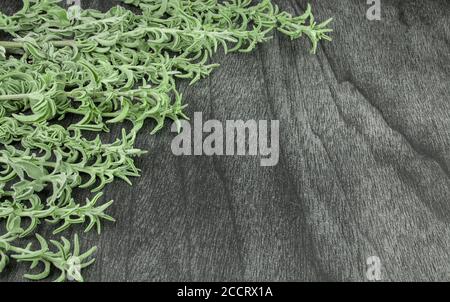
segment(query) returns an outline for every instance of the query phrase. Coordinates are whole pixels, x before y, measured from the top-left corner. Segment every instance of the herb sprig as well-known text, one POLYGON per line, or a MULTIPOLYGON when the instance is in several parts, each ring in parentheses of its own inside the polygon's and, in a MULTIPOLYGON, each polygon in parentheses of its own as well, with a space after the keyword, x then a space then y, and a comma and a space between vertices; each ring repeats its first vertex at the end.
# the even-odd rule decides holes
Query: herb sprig
POLYGON ((315 53, 321 40, 330 40, 329 20, 317 24, 309 4, 304 14, 297 17, 281 10, 269 0, 262 0, 254 5, 252 0, 233 0, 222 2, 215 0, 122 0, 125 4, 137 6, 142 13, 136 14, 121 5, 104 12, 72 6, 68 11, 59 5, 60 0, 23 0, 23 8, 11 17, 0 12, 0 30, 10 35, 12 40, 0 41, 0 144, 4 147, 0 151, 0 221, 5 223, 5 232, 0 237, 0 273, 11 259, 30 263, 32 269, 41 264, 42 272, 24 277, 34 280, 46 279, 50 274, 52 266, 61 272, 56 281, 72 280, 83 281, 80 271, 94 261, 87 259, 94 253, 95 247, 80 255, 78 237, 74 237, 73 250, 68 240, 50 241, 56 250, 50 251, 48 240, 36 234, 40 248, 34 250, 31 242, 24 247, 17 246, 20 238, 26 238, 35 233, 38 225, 42 223, 55 225, 54 234, 59 233, 74 225, 86 224, 86 232, 95 227, 100 233, 102 221, 114 221, 106 212, 112 201, 98 205, 105 186, 118 178, 131 184, 130 178, 139 176, 140 172, 134 163, 134 158, 146 152, 134 147, 136 136, 148 119, 154 120, 156 124, 152 133, 159 131, 168 119, 178 122, 187 118, 183 112, 185 105, 177 86, 179 79, 188 79, 192 84, 208 76, 219 65, 210 62, 213 55, 220 47, 226 52, 250 52, 260 43, 268 41, 273 31, 277 30, 293 39, 304 36, 311 41, 311 52, 315 53), (84 132, 109 132, 109 126, 130 121, 133 127, 112 143, 103 142, 99 135, 93 140, 86 137, 84 132), (76 200, 72 191, 79 188, 98 193, 84 203, 76 200), (59 126, 56 121, 66 120, 68 115, 79 117, 67 127, 59 126))

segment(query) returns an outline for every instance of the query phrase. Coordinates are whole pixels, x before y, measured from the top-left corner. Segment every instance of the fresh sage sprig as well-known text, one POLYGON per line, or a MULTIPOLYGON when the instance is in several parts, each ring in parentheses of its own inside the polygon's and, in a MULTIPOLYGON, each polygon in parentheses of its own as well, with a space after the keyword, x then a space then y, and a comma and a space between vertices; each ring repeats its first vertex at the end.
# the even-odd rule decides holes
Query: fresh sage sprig
POLYGON ((102 192, 107 184, 119 178, 130 184, 130 178, 139 176, 140 172, 133 159, 146 152, 134 147, 136 137, 148 120, 154 120, 153 134, 162 129, 167 119, 179 123, 180 119, 187 119, 183 112, 185 105, 178 87, 179 80, 186 79, 192 84, 208 76, 219 65, 212 62, 214 53, 221 49, 225 52, 250 52, 260 43, 268 41, 276 30, 294 39, 304 36, 311 41, 311 52, 316 53, 319 41, 330 40, 329 20, 316 24, 310 5, 301 16, 294 16, 281 10, 269 0, 262 0, 257 3, 251 0, 123 0, 125 6, 116 6, 106 12, 74 6, 67 10, 60 6, 59 0, 23 0, 23 9, 11 16, 0 13, 0 30, 11 38, 0 42, 0 147, 0 223, 4 223, 4 234, 0 234, 0 273, 11 259, 30 263, 31 269, 42 268, 39 273, 24 275, 28 279, 39 280, 49 277, 52 267, 60 271, 57 281, 71 280, 84 281, 80 271, 94 261, 87 259, 95 252, 94 248, 81 255, 77 236, 72 244, 63 237, 60 242, 49 240, 35 234, 40 224, 52 226, 55 235, 75 225, 84 225, 87 232, 94 228, 100 233, 102 222, 115 220, 105 212, 113 202, 100 203, 102 192), (101 134, 126 121, 132 126, 112 142, 101 140, 101 134), (84 203, 76 199, 74 189, 84 189, 96 193, 84 203), (40 247, 34 250, 30 236, 34 234, 40 247), (127 5, 137 6, 141 13, 134 13, 127 5), (88 139, 87 132, 98 133, 95 139, 88 139), (24 248, 18 245, 25 240, 29 242, 24 248), (59 125, 58 121, 64 121, 66 126, 59 125), (55 247, 50 249, 48 241, 55 247))

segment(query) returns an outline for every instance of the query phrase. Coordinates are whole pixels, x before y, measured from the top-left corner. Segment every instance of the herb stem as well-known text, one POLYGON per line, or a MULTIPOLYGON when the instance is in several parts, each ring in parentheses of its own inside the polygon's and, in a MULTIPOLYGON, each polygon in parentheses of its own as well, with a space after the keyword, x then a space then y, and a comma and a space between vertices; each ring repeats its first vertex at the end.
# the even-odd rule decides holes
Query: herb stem
POLYGON ((0 101, 13 101, 22 100, 27 98, 31 95, 27 94, 17 94, 13 95, 0 95, 0 101))
MULTIPOLYGON (((5 48, 6 49, 20 49, 24 48, 25 43, 24 42, 10 41, 0 41, 0 46, 5 48)), ((77 43, 73 40, 63 40, 59 41, 50 41, 51 44, 56 47, 76 46, 77 46, 77 43)))
MULTIPOLYGON (((10 95, 0 95, 0 102, 3 101, 16 101, 25 99, 30 97, 32 95, 30 94, 12 94, 10 95)), ((115 95, 119 97, 121 96, 126 97, 136 97, 137 92, 139 91, 127 91, 125 92, 115 92, 115 95)), ((106 92, 95 92, 91 94, 91 95, 95 97, 107 96, 109 94, 106 92)), ((68 97, 72 98, 76 98, 76 94, 75 96, 73 92, 64 92, 64 94, 68 97)))

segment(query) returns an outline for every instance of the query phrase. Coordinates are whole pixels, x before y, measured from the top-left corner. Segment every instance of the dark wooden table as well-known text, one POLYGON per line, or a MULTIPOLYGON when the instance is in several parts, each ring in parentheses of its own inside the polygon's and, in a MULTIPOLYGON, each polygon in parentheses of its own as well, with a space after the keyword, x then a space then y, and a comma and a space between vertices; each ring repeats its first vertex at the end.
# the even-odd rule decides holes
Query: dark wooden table
MULTIPOLYGON (((114 224, 105 224, 102 235, 90 234, 82 237, 87 245, 98 245, 97 263, 84 272, 88 281, 337 281, 366 281, 367 257, 376 256, 381 260, 383 280, 407 281, 450 280, 450 2, 445 0, 381 0, 382 21, 366 20, 367 5, 361 0, 329 1, 313 1, 318 19, 334 17, 334 42, 320 45, 317 56, 309 55, 306 40, 292 41, 277 33, 271 42, 260 46, 251 54, 218 54, 215 58, 222 66, 208 78, 193 86, 183 85, 189 115, 201 111, 205 120, 280 119, 280 161, 276 167, 260 167, 258 157, 234 156, 173 156, 170 146, 173 135, 168 128, 153 136, 142 132, 137 146, 151 151, 136 162, 143 172, 131 187, 119 181, 107 188, 106 197, 116 200, 110 212, 118 221, 114 224)), ((14 262, 0 277, 0 281, 21 280, 26 266, 14 262)), ((278 1, 282 7, 300 13, 307 1, 278 1)), ((20 1, 1 0, 0 9, 10 13, 20 8, 20 1)), ((118 1, 82 1, 83 6, 105 9, 118 1)))

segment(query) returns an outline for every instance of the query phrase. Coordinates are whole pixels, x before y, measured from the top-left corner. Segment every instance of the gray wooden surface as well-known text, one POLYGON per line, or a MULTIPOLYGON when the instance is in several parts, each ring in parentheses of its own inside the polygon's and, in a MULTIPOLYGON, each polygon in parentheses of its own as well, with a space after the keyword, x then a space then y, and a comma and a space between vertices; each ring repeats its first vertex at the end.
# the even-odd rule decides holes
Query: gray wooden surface
MULTIPOLYGON (((216 55, 215 60, 222 65, 211 77, 191 87, 183 86, 184 98, 189 103, 188 114, 201 110, 205 119, 280 119, 280 163, 274 167, 260 167, 258 157, 197 156, 177 157, 172 154, 170 146, 173 135, 168 128, 154 136, 140 134, 138 146, 151 151, 136 162, 143 171, 141 178, 135 179, 133 188, 119 181, 107 188, 106 196, 115 200, 111 213, 118 221, 114 224, 106 224, 102 235, 90 234, 82 237, 87 245, 98 245, 97 263, 84 272, 88 281, 365 281, 367 256, 377 256, 382 260, 382 280, 405 281, 450 280, 450 2, 446 0, 382 0, 382 20, 369 22, 365 16, 368 6, 361 0, 326 1, 311 1, 319 19, 334 17, 334 42, 322 44, 316 56, 309 54, 305 40, 291 42, 277 33, 273 41, 260 46, 253 54, 216 55)), ((12 263, 0 281, 22 280, 24 265, 12 263)), ((301 12, 307 1, 277 1, 280 6, 293 12, 301 12)), ((82 1, 84 7, 107 8, 117 1, 82 1)), ((1 10, 11 12, 20 6, 19 1, 4 1, 0 2, 1 10)))

